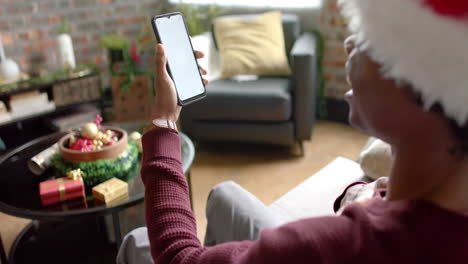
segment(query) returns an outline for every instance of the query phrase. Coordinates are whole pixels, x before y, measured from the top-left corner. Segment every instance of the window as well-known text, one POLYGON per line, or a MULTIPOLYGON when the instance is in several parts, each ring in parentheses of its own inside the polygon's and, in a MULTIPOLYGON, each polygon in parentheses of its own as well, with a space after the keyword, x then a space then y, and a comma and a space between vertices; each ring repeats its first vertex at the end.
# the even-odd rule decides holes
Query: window
POLYGON ((264 7, 287 8, 317 8, 321 6, 322 0, 170 0, 170 2, 175 3, 182 3, 205 4, 214 4, 222 6, 234 6, 257 7, 264 7))

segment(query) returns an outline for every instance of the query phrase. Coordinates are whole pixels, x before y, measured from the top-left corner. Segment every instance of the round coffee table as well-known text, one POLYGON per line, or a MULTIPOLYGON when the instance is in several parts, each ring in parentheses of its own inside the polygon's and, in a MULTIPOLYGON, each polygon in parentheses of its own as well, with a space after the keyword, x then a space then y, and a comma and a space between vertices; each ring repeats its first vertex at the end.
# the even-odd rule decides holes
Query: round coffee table
MULTIPOLYGON (((46 222, 62 222, 74 218, 92 216, 112 215, 114 234, 118 247, 122 239, 120 228, 119 212, 124 209, 143 202, 144 198, 144 186, 141 180, 139 165, 132 171, 128 181, 129 187, 129 196, 127 200, 119 202, 110 206, 94 203, 92 199, 88 199, 84 204, 76 203, 72 205, 71 203, 65 203, 61 205, 42 207, 39 195, 39 182, 56 176, 53 170, 47 170, 42 176, 37 176, 30 172, 27 166, 27 162, 35 155, 58 141, 58 140, 67 133, 55 133, 29 142, 13 150, 0 158, 0 211, 13 216, 28 218, 34 220, 18 237, 11 249, 10 254, 10 260, 14 260, 15 256, 15 251, 18 245, 31 228, 39 226, 39 223, 46 222)), ((190 168, 194 159, 195 151, 192 141, 184 134, 180 133, 182 148, 182 155, 183 171, 186 174, 191 194, 191 185, 190 168)))

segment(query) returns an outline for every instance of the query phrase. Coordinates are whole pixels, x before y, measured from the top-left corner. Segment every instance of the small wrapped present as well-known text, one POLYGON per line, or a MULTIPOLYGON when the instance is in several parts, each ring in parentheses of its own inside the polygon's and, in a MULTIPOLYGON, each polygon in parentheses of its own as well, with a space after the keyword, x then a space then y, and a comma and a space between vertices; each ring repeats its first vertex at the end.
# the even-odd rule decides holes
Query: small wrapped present
POLYGON ((72 200, 85 197, 85 190, 83 181, 81 175, 81 171, 78 169, 68 173, 67 177, 60 178, 43 182, 41 182, 39 186, 39 190, 41 201, 43 206, 47 206, 53 204, 65 201, 72 200))
POLYGON ((114 200, 119 199, 128 194, 128 184, 125 182, 114 177, 114 178, 104 182, 92 188, 93 195, 95 199, 107 204, 114 200))
POLYGON ((120 205, 120 204, 124 203, 129 200, 129 196, 128 193, 126 193, 122 195, 115 198, 109 202, 106 203, 97 199, 94 200, 95 205, 102 205, 108 208, 120 205))

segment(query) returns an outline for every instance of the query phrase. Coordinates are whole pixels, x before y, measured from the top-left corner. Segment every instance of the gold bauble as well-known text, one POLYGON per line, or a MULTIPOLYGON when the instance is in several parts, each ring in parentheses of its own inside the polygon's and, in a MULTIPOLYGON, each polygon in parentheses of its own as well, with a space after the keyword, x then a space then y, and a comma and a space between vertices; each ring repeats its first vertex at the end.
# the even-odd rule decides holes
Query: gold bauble
POLYGON ((133 132, 129 135, 130 139, 134 140, 137 145, 138 150, 141 152, 142 152, 142 135, 138 132, 134 131, 136 132, 133 132))
POLYGON ((133 132, 128 136, 133 140, 137 140, 141 139, 142 136, 139 132, 135 131, 133 132))
POLYGON ((89 122, 84 125, 81 130, 81 136, 82 136, 89 139, 95 139, 97 138, 99 133, 99 129, 95 123, 89 122))

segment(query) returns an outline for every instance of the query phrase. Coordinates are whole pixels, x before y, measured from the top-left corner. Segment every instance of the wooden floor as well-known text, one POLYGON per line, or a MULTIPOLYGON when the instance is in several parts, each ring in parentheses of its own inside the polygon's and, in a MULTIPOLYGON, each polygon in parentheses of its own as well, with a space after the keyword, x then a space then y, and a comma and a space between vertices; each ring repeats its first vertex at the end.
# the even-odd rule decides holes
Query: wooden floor
MULTIPOLYGON (((323 121, 318 121, 314 128, 312 139, 304 144, 305 154, 302 158, 294 154, 297 149, 250 145, 202 144, 196 146, 197 150, 196 157, 191 172, 192 177, 194 205, 197 222, 199 239, 203 239, 206 225, 205 213, 204 211, 207 197, 211 188, 222 181, 233 180, 257 196, 266 204, 269 204, 284 194, 289 190, 319 170, 338 156, 342 156, 355 160, 367 140, 367 136, 346 125, 323 121)), ((17 233, 29 222, 23 219, 14 218, 0 213, 0 233, 6 248, 8 250, 17 233)))

